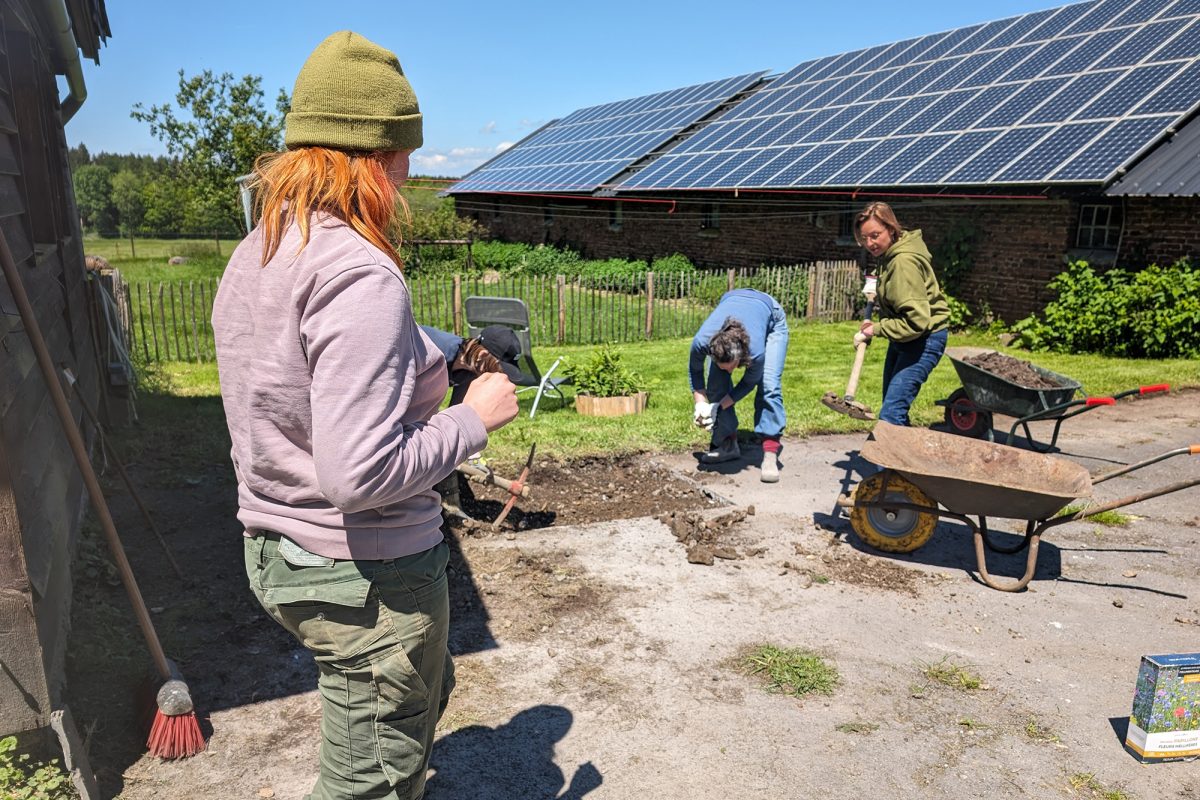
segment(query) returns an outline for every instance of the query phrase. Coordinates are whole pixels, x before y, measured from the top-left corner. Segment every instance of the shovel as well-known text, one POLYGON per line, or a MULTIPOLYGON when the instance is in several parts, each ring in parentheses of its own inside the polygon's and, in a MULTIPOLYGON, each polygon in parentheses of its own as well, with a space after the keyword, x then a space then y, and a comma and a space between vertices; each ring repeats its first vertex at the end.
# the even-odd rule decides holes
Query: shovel
MULTIPOLYGON (((855 394, 868 343, 865 339, 857 344, 851 375, 844 395, 840 396, 835 392, 828 392, 821 398, 821 402, 830 409, 860 420, 874 420, 875 416, 872 410, 864 404, 855 400, 855 394)), ((873 309, 875 283, 873 277, 868 277, 867 287, 863 290, 867 297, 867 302, 864 313, 864 320, 870 320, 873 309)))

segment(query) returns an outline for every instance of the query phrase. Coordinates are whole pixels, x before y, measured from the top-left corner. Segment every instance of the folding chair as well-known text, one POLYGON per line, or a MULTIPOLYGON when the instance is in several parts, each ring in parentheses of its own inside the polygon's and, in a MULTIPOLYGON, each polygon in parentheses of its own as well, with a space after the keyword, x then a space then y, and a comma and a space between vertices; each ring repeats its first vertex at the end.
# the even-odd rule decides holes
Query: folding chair
POLYGON ((483 328, 492 325, 502 325, 513 330, 519 340, 521 349, 519 366, 532 378, 531 382, 521 382, 518 393, 532 389, 537 390, 529 418, 534 417, 541 399, 547 392, 556 395, 561 403, 567 403, 560 386, 568 382, 568 378, 552 376, 563 359, 557 358, 546 372, 542 373, 537 366, 532 354, 529 311, 525 302, 519 298, 486 296, 470 296, 464 300, 464 310, 469 336, 478 336, 483 328))

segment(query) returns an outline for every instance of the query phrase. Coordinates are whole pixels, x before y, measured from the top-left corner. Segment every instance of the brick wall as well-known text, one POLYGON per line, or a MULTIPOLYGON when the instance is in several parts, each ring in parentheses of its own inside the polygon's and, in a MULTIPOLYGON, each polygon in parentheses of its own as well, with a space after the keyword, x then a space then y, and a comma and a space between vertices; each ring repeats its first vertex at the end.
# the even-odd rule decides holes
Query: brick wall
MULTIPOLYGON (((724 197, 717 204, 717 228, 702 229, 710 202, 621 203, 620 226, 613 226, 613 200, 548 201, 538 198, 469 196, 458 200, 459 213, 475 218, 501 240, 551 244, 571 248, 587 258, 621 258, 647 260, 679 252, 701 267, 748 267, 826 259, 861 258, 863 251, 842 234, 840 215, 864 204, 724 197)), ((1011 321, 1041 309, 1052 297, 1045 285, 1065 268, 1069 251, 1077 257, 1088 255, 1073 251, 1080 204, 1079 199, 981 200, 918 198, 893 201, 897 216, 905 226, 920 229, 934 254, 954 232, 969 231, 975 235, 970 257, 973 267, 955 294, 978 311, 985 304, 994 314, 1011 321)), ((1200 237, 1195 226, 1200 200, 1192 198, 1131 198, 1125 201, 1125 226, 1118 257, 1121 266, 1138 267, 1156 260, 1166 264, 1180 257, 1200 253, 1200 237)))

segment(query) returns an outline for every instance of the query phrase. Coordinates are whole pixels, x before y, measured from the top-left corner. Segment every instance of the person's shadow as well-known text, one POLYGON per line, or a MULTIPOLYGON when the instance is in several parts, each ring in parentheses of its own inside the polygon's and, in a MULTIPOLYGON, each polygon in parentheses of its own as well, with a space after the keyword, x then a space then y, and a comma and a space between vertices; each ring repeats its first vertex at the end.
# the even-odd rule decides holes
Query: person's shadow
POLYGON ((585 762, 576 769, 564 791, 564 773, 554 761, 554 745, 566 735, 573 721, 572 713, 562 706, 538 705, 518 713, 507 723, 494 728, 478 725, 462 728, 440 739, 433 747, 431 767, 436 772, 427 780, 425 800, 578 800, 602 784, 604 778, 591 762, 585 762))

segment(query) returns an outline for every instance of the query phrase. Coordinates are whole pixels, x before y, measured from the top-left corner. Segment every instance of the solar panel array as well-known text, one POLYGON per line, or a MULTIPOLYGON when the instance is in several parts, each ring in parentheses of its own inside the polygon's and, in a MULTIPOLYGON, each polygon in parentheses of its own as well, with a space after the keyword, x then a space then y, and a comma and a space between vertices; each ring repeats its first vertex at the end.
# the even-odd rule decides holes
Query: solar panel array
POLYGON ((744 188, 979 185, 993 184, 1105 182, 1200 104, 1200 0, 1093 0, 805 62, 774 80, 709 123, 704 128, 620 183, 618 190, 744 188))
POLYGON ((590 191, 617 175, 633 162, 660 147, 683 129, 710 114, 722 104, 757 81, 764 73, 759 72, 607 104, 581 109, 549 125, 518 145, 483 165, 451 187, 450 192, 555 192, 590 191))

